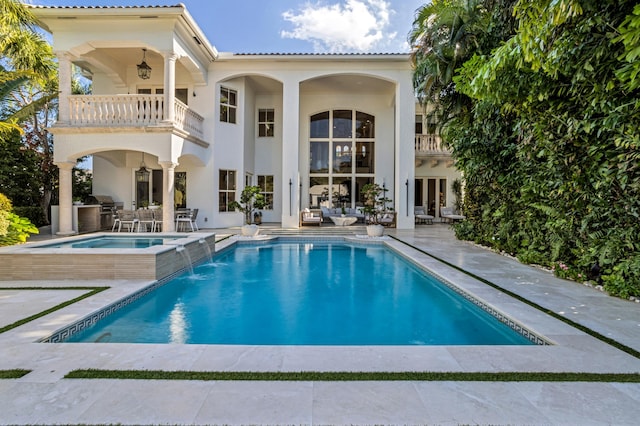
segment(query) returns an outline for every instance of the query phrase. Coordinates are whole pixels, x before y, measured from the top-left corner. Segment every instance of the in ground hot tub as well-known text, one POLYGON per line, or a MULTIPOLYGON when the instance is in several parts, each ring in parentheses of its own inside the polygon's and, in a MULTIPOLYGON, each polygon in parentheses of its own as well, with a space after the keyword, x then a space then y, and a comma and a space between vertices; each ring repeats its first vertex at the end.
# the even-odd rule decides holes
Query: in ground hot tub
POLYGON ((210 257, 215 248, 215 233, 166 234, 161 233, 155 234, 144 233, 119 236, 109 233, 97 233, 88 238, 87 236, 62 238, 53 242, 36 243, 0 248, 0 280, 57 280, 134 279, 159 280, 183 270, 194 264, 210 257))

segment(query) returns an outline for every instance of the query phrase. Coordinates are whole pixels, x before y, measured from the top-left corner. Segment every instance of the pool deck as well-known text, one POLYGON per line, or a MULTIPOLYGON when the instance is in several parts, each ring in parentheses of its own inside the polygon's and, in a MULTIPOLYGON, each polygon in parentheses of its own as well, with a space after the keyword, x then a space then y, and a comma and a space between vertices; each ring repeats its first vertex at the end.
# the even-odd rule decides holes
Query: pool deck
MULTIPOLYGON (((0 424, 372 424, 418 424, 637 425, 640 414, 640 383, 548 382, 374 381, 333 382, 307 381, 294 382, 65 379, 67 372, 81 368, 150 370, 233 371, 374 371, 559 372, 640 373, 640 359, 554 318, 531 306, 536 304, 640 353, 640 304, 611 297, 594 288, 555 278, 552 274, 469 243, 456 241, 448 225, 436 223, 411 230, 386 229, 390 243, 399 251, 451 281, 550 340, 553 345, 517 347, 465 346, 441 347, 295 347, 116 344, 43 344, 34 341, 71 322, 150 283, 144 280, 88 281, 7 281, 0 283, 0 328, 85 293, 87 289, 69 288, 110 286, 109 289, 40 318, 0 334, 0 370, 21 368, 33 371, 19 379, 0 379, 0 424), (486 283, 502 288, 532 303, 523 304, 486 283)), ((362 226, 303 228, 304 234, 364 233, 362 226)), ((262 232, 287 235, 298 233, 267 224, 262 232)), ((211 229, 219 238, 236 233, 239 229, 211 229)))

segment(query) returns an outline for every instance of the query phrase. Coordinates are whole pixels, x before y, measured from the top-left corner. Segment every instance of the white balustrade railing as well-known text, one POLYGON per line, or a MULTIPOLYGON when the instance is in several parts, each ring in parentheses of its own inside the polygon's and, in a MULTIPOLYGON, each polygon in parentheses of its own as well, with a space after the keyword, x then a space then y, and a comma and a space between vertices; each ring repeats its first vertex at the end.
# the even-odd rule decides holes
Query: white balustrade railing
POLYGON ((431 134, 423 135, 417 134, 419 135, 415 135, 415 150, 416 154, 450 154, 450 150, 449 150, 443 146, 441 137, 437 135, 431 134))
MULTIPOLYGON (((135 95, 74 95, 69 97, 70 112, 69 123, 74 126, 87 127, 144 126, 160 124, 164 119, 164 95, 140 94, 135 95)), ((203 118, 177 99, 174 106, 175 110, 175 126, 190 133, 199 138, 203 138, 203 118)))
POLYGON ((204 137, 203 130, 203 124, 204 118, 190 109, 189 109, 187 105, 176 99, 175 102, 175 118, 176 126, 201 139, 204 137))

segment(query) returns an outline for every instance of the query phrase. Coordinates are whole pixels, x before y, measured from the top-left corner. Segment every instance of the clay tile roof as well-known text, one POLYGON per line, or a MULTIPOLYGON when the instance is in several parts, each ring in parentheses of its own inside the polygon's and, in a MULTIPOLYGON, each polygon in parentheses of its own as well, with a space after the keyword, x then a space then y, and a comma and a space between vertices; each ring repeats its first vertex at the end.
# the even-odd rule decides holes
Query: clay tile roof
POLYGON ((234 56, 378 56, 382 55, 387 56, 394 56, 407 55, 408 53, 395 52, 393 53, 283 53, 272 52, 268 53, 234 53, 234 56))
POLYGON ((175 5, 163 5, 131 6, 117 6, 113 5, 107 6, 54 6, 32 5, 27 5, 32 8, 49 9, 120 9, 143 8, 166 8, 183 7, 183 4, 177 4, 175 5))

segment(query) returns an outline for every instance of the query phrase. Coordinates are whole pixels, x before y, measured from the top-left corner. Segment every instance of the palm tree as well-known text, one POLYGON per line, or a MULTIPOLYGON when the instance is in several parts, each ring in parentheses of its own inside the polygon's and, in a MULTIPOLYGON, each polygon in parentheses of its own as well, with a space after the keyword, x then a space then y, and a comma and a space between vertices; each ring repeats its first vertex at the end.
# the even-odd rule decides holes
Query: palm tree
POLYGON ((433 0, 433 2, 424 6, 417 11, 409 38, 412 48, 411 58, 414 69, 413 78, 415 90, 427 112, 436 116, 438 122, 441 126, 459 113, 470 108, 471 102, 468 97, 456 91, 454 79, 456 70, 475 53, 481 50, 482 39, 487 27, 491 9, 496 2, 492 0, 433 0))
POLYGON ((48 206, 53 193, 53 177, 54 171, 51 137, 46 129, 55 110, 55 101, 58 92, 56 70, 52 48, 37 30, 37 20, 28 8, 18 0, 0 0, 0 144, 9 132, 20 131, 24 148, 31 150, 40 158, 40 175, 43 176, 41 208, 47 218, 48 206))
POLYGON ((55 68, 51 46, 42 37, 35 29, 37 22, 35 17, 23 4, 16 0, 0 0, 0 52, 2 64, 0 68, 0 105, 2 112, 0 116, 0 134, 5 131, 14 130, 22 131, 19 125, 22 120, 30 116, 40 107, 51 100, 57 90, 51 91, 51 80, 55 81, 55 68), (28 86, 40 86, 42 95, 26 105, 22 105, 17 101, 16 93, 28 86))

